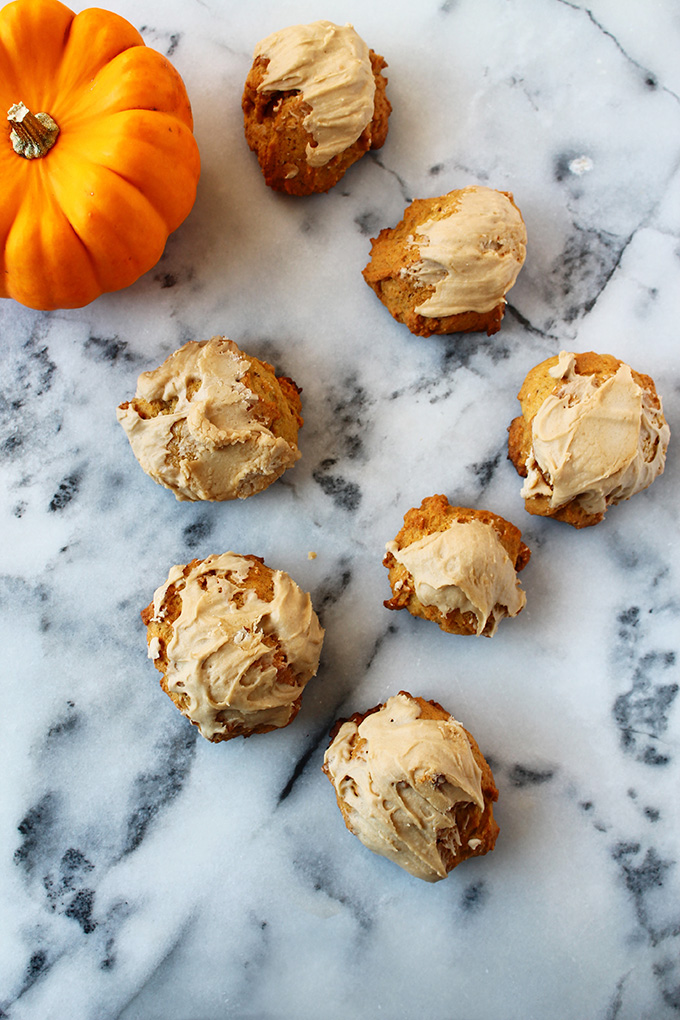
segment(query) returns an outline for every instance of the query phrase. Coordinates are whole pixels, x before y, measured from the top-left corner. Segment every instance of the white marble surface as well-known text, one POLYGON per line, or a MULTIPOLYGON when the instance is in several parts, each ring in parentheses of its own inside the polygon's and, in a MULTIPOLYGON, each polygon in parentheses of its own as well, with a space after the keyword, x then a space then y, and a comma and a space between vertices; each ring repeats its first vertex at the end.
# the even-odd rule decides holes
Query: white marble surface
POLYGON ((293 1020, 379 1017, 436 1020, 671 1020, 680 1014, 678 547, 680 140, 680 17, 676 0, 506 0, 267 2, 117 0, 116 9, 142 29, 149 44, 169 54, 187 83, 203 165, 197 204, 156 267, 131 288, 78 311, 38 313, 1 301, 2 599, 2 795, 0 803, 0 1016, 18 1020, 293 1020), (139 612, 171 564, 229 548, 259 554, 310 590, 328 632, 319 676, 309 684, 298 719, 285 731, 214 746, 200 738, 161 691, 147 654, 139 612), (346 830, 320 764, 334 718, 367 708, 402 688, 440 701, 472 730, 495 769, 501 832, 495 853, 464 865, 431 887, 365 850, 346 830), (133 392, 138 372, 154 366, 182 342, 223 332, 303 386, 302 460, 279 484, 243 503, 179 504, 139 470, 113 412, 133 392), (674 436, 664 477, 586 532, 526 515, 504 442, 525 371, 562 347, 613 353, 655 377, 674 436), (328 196, 288 200, 268 191, 242 136, 240 95, 256 41, 281 26, 322 17, 352 23, 389 64, 390 130, 384 149, 363 159, 328 196), (394 322, 360 278, 372 235, 399 219, 407 201, 477 182, 513 191, 529 228, 529 254, 498 335, 419 339, 394 322), (408 508, 436 491, 461 504, 494 509, 519 525, 534 554, 523 576, 528 608, 490 640, 451 637, 425 622, 382 608, 389 593, 381 553, 408 508))

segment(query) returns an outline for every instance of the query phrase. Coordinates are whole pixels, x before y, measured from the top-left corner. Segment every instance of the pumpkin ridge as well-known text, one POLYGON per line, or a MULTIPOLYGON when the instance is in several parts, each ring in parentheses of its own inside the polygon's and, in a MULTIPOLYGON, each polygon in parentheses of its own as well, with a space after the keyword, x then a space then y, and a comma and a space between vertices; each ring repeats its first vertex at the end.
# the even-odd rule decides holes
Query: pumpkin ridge
POLYGON ((13 101, 17 101, 11 97, 18 96, 20 89, 20 84, 12 58, 8 51, 4 41, 0 36, 0 90, 2 94, 2 109, 9 108, 13 101))
POLYGON ((43 161, 39 160, 18 205, 13 221, 7 232, 4 245, 6 295, 30 307, 46 310, 62 307, 77 307, 94 299, 101 291, 98 276, 89 253, 68 220, 49 185, 43 161), (30 214, 39 207, 44 214, 37 219, 30 214), (40 258, 44 251, 49 251, 50 262, 40 258), (86 271, 84 275, 78 259, 85 259, 86 271), (88 295, 87 302, 80 299, 84 291, 88 295), (87 280, 87 270, 93 275, 87 280), (58 230, 54 224, 58 218, 58 230))
MULTIPOLYGON (((112 291, 130 285, 157 262, 163 251, 168 235, 168 228, 165 220, 141 190, 112 169, 79 154, 81 164, 80 177, 106 196, 93 207, 71 189, 68 175, 52 171, 50 183, 56 202, 88 254, 96 276, 104 291, 112 291), (84 177, 83 169, 89 169, 90 177, 84 177), (136 245, 129 243, 130 237, 138 239, 136 245), (140 238, 140 225, 144 228, 140 238), (115 217, 110 214, 115 208, 115 217)), ((75 159, 70 155, 67 162, 72 166, 75 159)))
POLYGON ((149 47, 141 46, 124 49, 97 71, 93 79, 73 90, 57 110, 61 116, 60 127, 80 131, 90 122, 118 112, 135 109, 152 113, 164 113, 179 120, 193 133, 193 118, 190 102, 180 75, 170 62, 159 52, 149 47))
POLYGON ((100 272, 95 258, 87 243, 84 240, 71 222, 64 211, 64 215, 69 224, 71 230, 82 246, 85 255, 89 263, 93 276, 102 292, 107 290, 104 280, 100 272))
POLYGON ((181 76, 165 56, 147 45, 137 29, 118 14, 94 7, 76 14, 58 0, 12 0, 0 9, 0 102, 6 99, 5 111, 24 103, 12 116, 20 153, 13 151, 6 124, 5 145, 0 140, 0 176, 4 190, 0 206, 0 294, 37 309, 83 307, 102 293, 127 287, 159 261, 170 234, 185 220, 194 205, 201 161, 193 129, 191 106, 181 76), (53 148, 42 147, 50 140, 39 125, 56 132, 39 114, 49 114, 60 130, 53 148))
POLYGON ((89 88, 92 81, 105 67, 123 53, 133 48, 145 48, 146 44, 138 30, 120 15, 97 8, 87 8, 73 17, 64 43, 56 89, 57 93, 67 99, 77 91, 89 88))
POLYGON ((165 223, 170 233, 177 228, 187 217, 195 201, 196 177, 190 155, 195 151, 193 135, 185 125, 171 114, 136 110, 122 110, 109 114, 101 120, 96 134, 87 138, 79 132, 72 132, 63 137, 61 159, 71 154, 84 161, 90 166, 105 168, 141 193, 165 223), (158 161, 159 152, 165 159, 175 161, 178 166, 176 179, 169 181, 158 161), (166 140, 170 135, 173 140, 166 146, 166 140), (144 165, 147 155, 149 166, 144 165), (119 164, 125 164, 124 172, 119 164))
POLYGON ((15 83, 19 85, 23 94, 12 97, 9 105, 22 100, 31 110, 50 113, 50 107, 53 102, 57 77, 57 70, 60 66, 64 40, 68 37, 75 13, 58 0, 14 0, 0 10, 0 39, 4 44, 5 51, 14 72, 15 83))
POLYGON ((104 285, 100 276, 96 262, 88 246, 75 228, 63 207, 53 187, 53 179, 48 166, 41 163, 41 172, 40 176, 42 189, 51 199, 55 206, 59 209, 73 236, 79 241, 82 251, 86 258, 98 287, 104 290, 104 285))
POLYGON ((166 225, 164 216, 160 210, 154 204, 149 196, 139 184, 126 175, 102 162, 88 158, 87 160, 91 166, 101 169, 131 188, 137 192, 145 199, 149 206, 157 215, 159 219, 163 221, 164 226, 166 225))

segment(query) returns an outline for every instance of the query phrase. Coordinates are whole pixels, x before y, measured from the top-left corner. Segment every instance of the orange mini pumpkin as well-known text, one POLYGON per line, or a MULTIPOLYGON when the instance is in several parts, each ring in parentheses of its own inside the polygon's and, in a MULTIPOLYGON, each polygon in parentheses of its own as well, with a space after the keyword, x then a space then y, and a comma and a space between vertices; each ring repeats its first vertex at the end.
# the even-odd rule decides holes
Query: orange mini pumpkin
POLYGON ((193 206, 200 167, 190 105, 182 79, 166 58, 146 45, 138 31, 122 17, 101 9, 87 9, 77 15, 57 0, 16 0, 0 10, 0 99, 8 116, 4 137, 0 142, 0 294, 37 309, 82 307, 102 293, 127 287, 159 260, 169 234, 184 220, 193 206))

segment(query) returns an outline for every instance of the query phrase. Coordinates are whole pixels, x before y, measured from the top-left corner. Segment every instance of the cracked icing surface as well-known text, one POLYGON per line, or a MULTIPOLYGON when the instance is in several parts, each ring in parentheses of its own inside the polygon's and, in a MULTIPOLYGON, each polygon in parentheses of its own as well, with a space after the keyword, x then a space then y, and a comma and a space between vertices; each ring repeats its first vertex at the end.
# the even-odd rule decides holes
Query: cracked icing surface
POLYGON ((143 614, 148 627, 148 654, 163 674, 162 686, 206 739, 215 741, 289 725, 299 709, 301 693, 309 680, 317 673, 324 634, 308 596, 282 571, 273 571, 251 558, 228 552, 171 569, 166 582, 156 590, 151 607, 143 614))
POLYGON ((225 500, 248 497, 269 486, 300 458, 296 434, 300 421, 297 389, 288 379, 277 379, 271 366, 242 353, 235 343, 222 336, 207 341, 186 343, 155 370, 140 374, 135 398, 120 405, 117 415, 143 470, 164 487, 171 489, 178 500, 225 500))

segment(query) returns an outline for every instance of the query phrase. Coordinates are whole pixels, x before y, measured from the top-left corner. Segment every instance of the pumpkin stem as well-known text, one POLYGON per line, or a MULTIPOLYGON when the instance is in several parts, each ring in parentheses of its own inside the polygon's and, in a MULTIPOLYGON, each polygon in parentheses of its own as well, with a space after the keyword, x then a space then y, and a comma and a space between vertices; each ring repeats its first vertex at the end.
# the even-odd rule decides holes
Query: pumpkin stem
POLYGON ((10 138, 15 152, 27 159, 39 158, 45 156, 57 140, 59 128, 55 121, 46 113, 33 114, 22 101, 11 107, 7 114, 7 118, 12 127, 10 138))

